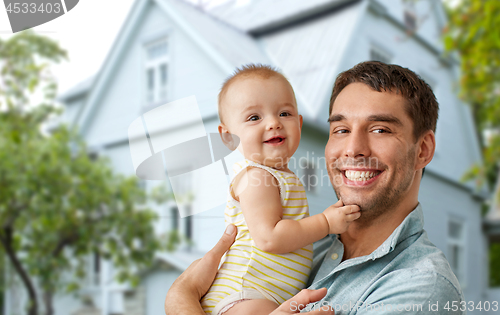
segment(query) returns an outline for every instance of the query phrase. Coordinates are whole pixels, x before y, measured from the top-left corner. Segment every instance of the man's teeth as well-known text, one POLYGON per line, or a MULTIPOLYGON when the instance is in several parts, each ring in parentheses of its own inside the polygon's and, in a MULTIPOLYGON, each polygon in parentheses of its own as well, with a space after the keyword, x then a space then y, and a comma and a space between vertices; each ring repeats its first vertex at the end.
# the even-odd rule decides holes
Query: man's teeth
POLYGON ((380 171, 373 171, 375 172, 369 171, 354 171, 346 170, 345 173, 346 178, 353 181, 366 181, 374 177, 380 173, 380 171))

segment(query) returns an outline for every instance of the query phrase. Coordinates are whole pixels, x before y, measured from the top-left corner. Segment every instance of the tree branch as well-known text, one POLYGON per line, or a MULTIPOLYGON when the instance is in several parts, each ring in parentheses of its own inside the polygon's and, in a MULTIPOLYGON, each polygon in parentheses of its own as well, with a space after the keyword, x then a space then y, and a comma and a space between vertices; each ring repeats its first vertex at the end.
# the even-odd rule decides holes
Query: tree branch
POLYGON ((13 241, 12 235, 13 231, 11 227, 3 228, 4 232, 4 236, 0 234, 0 241, 4 248, 14 268, 18 273, 28 292, 30 302, 29 306, 28 315, 37 315, 37 299, 35 290, 32 282, 29 276, 16 255, 14 248, 12 247, 13 241))

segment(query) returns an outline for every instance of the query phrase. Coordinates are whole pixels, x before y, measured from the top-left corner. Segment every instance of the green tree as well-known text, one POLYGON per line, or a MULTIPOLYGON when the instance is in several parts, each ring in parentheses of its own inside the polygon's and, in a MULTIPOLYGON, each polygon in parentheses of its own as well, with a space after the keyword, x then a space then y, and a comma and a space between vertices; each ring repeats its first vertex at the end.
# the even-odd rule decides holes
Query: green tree
POLYGON ((470 104, 483 147, 484 162, 480 165, 476 165, 467 175, 466 179, 476 178, 479 184, 488 184, 491 188, 495 185, 498 174, 498 165, 500 154, 500 26, 500 1, 461 0, 456 7, 448 8, 449 24, 445 30, 445 47, 450 52, 459 52, 461 62, 460 95, 464 101, 470 104), (482 136, 486 130, 489 134, 489 139, 486 144, 482 136))
MULTIPOLYGON (((457 5, 448 9, 449 25, 445 30, 444 42, 448 52, 458 52, 461 62, 460 95, 471 106, 483 150, 483 160, 481 164, 474 165, 469 172, 465 174, 464 180, 475 179, 480 186, 487 184, 490 188, 495 187, 498 177, 500 157, 500 1, 492 0, 488 1, 478 0, 460 0, 457 5), (484 139, 484 135, 488 135, 488 139, 484 139)), ((493 244, 490 248, 490 285, 500 286, 500 246, 493 244)), ((500 191, 496 191, 492 196, 500 203, 500 191)))
POLYGON ((49 71, 50 65, 66 57, 66 52, 50 39, 26 30, 7 40, 0 40, 0 243, 10 263, 26 289, 29 299, 27 314, 38 315, 40 297, 45 305, 45 315, 53 314, 52 300, 55 293, 60 290, 68 291, 75 290, 85 275, 86 259, 90 254, 97 253, 102 257, 111 261, 118 272, 118 280, 137 282, 135 270, 149 265, 152 261, 154 253, 161 245, 154 232, 152 224, 156 217, 155 213, 145 207, 146 196, 135 178, 126 178, 113 172, 107 160, 101 159, 94 161, 90 160, 85 144, 74 131, 62 126, 49 133, 43 132, 44 123, 59 112, 53 104, 57 86, 49 71), (30 103, 35 99, 41 99, 37 104, 30 103))

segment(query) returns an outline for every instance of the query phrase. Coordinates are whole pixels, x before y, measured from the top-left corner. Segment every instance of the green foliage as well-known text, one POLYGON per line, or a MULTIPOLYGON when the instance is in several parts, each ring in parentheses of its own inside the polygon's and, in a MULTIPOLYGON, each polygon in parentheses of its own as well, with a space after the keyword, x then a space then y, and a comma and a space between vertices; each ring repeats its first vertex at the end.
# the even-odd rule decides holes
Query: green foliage
MULTIPOLYGON (((84 144, 75 133, 62 126, 49 137, 43 136, 39 131, 39 124, 33 123, 42 110, 46 115, 52 111, 42 107, 26 113, 6 112, 0 114, 0 188, 0 222, 7 223, 12 221, 14 248, 16 252, 23 252, 23 263, 31 275, 36 275, 42 285, 48 288, 55 287, 63 275, 60 271, 72 268, 83 270, 84 260, 72 261, 77 257, 87 255, 94 252, 100 252, 103 257, 111 260, 120 271, 118 275, 122 281, 132 277, 131 265, 148 265, 159 244, 154 234, 151 224, 156 217, 153 211, 137 208, 137 203, 145 200, 145 192, 139 188, 136 178, 125 178, 112 172, 108 160, 102 159, 91 161, 84 144)), ((85 276, 82 271, 79 276, 85 276)))
MULTIPOLYGON (((446 49, 450 52, 458 52, 461 58, 461 64, 460 95, 471 107, 479 134, 489 131, 492 136, 483 144, 483 160, 481 164, 476 164, 464 175, 463 180, 475 179, 479 186, 486 184, 490 187, 494 187, 498 176, 500 156, 500 23, 500 1, 462 0, 456 7, 448 9, 450 23, 445 32, 444 38, 446 49)), ((500 244, 492 244, 490 248, 490 286, 500 286, 500 244)), ((500 192, 498 191, 493 194, 500 205, 500 192)))
MULTIPOLYGON (((49 71, 49 65, 66 57, 66 52, 50 39, 26 31, 5 41, 0 40, 0 243, 29 293, 29 314, 37 314, 37 302, 33 290, 35 280, 51 298, 56 291, 70 291, 78 289, 86 275, 88 255, 98 253, 102 257, 113 262, 119 280, 138 284, 137 270, 150 266, 155 252, 162 248, 162 241, 156 237, 152 224, 157 218, 156 213, 146 207, 147 196, 134 177, 126 178, 113 172, 108 160, 102 158, 92 161, 89 157, 86 146, 75 130, 71 130, 63 125, 47 134, 42 132, 44 124, 53 116, 59 113, 52 103, 58 87, 49 71), (36 92, 41 100, 38 104, 29 104, 36 92)), ((167 242, 172 249, 172 237, 167 237, 167 242)))
POLYGON ((500 56, 500 1, 462 0, 456 7, 448 9, 449 17, 449 25, 445 30, 445 44, 447 51, 457 51, 461 58, 461 65, 460 94, 464 101, 470 104, 473 112, 476 124, 480 133, 486 130, 491 130, 495 131, 485 147, 483 152, 484 158, 483 165, 477 165, 463 177, 467 180, 475 178, 479 184, 487 184, 493 188, 498 174, 498 165, 500 154, 500 106, 500 56))

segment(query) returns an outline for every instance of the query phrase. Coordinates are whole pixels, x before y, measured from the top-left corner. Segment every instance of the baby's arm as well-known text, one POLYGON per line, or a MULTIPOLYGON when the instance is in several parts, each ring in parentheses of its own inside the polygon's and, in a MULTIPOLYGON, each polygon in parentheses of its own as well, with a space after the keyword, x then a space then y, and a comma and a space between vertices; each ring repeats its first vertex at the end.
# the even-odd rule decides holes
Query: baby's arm
MULTIPOLYGON (((329 219, 323 213, 299 220, 282 220, 283 213, 277 180, 267 171, 259 168, 249 168, 235 185, 234 190, 235 194, 239 200, 250 233, 256 244, 261 250, 277 254, 286 253, 293 251, 308 245, 330 234, 330 228, 329 219)), ((347 206, 353 208, 357 208, 357 206, 347 206)), ((333 209, 328 208, 325 212, 333 209)))

